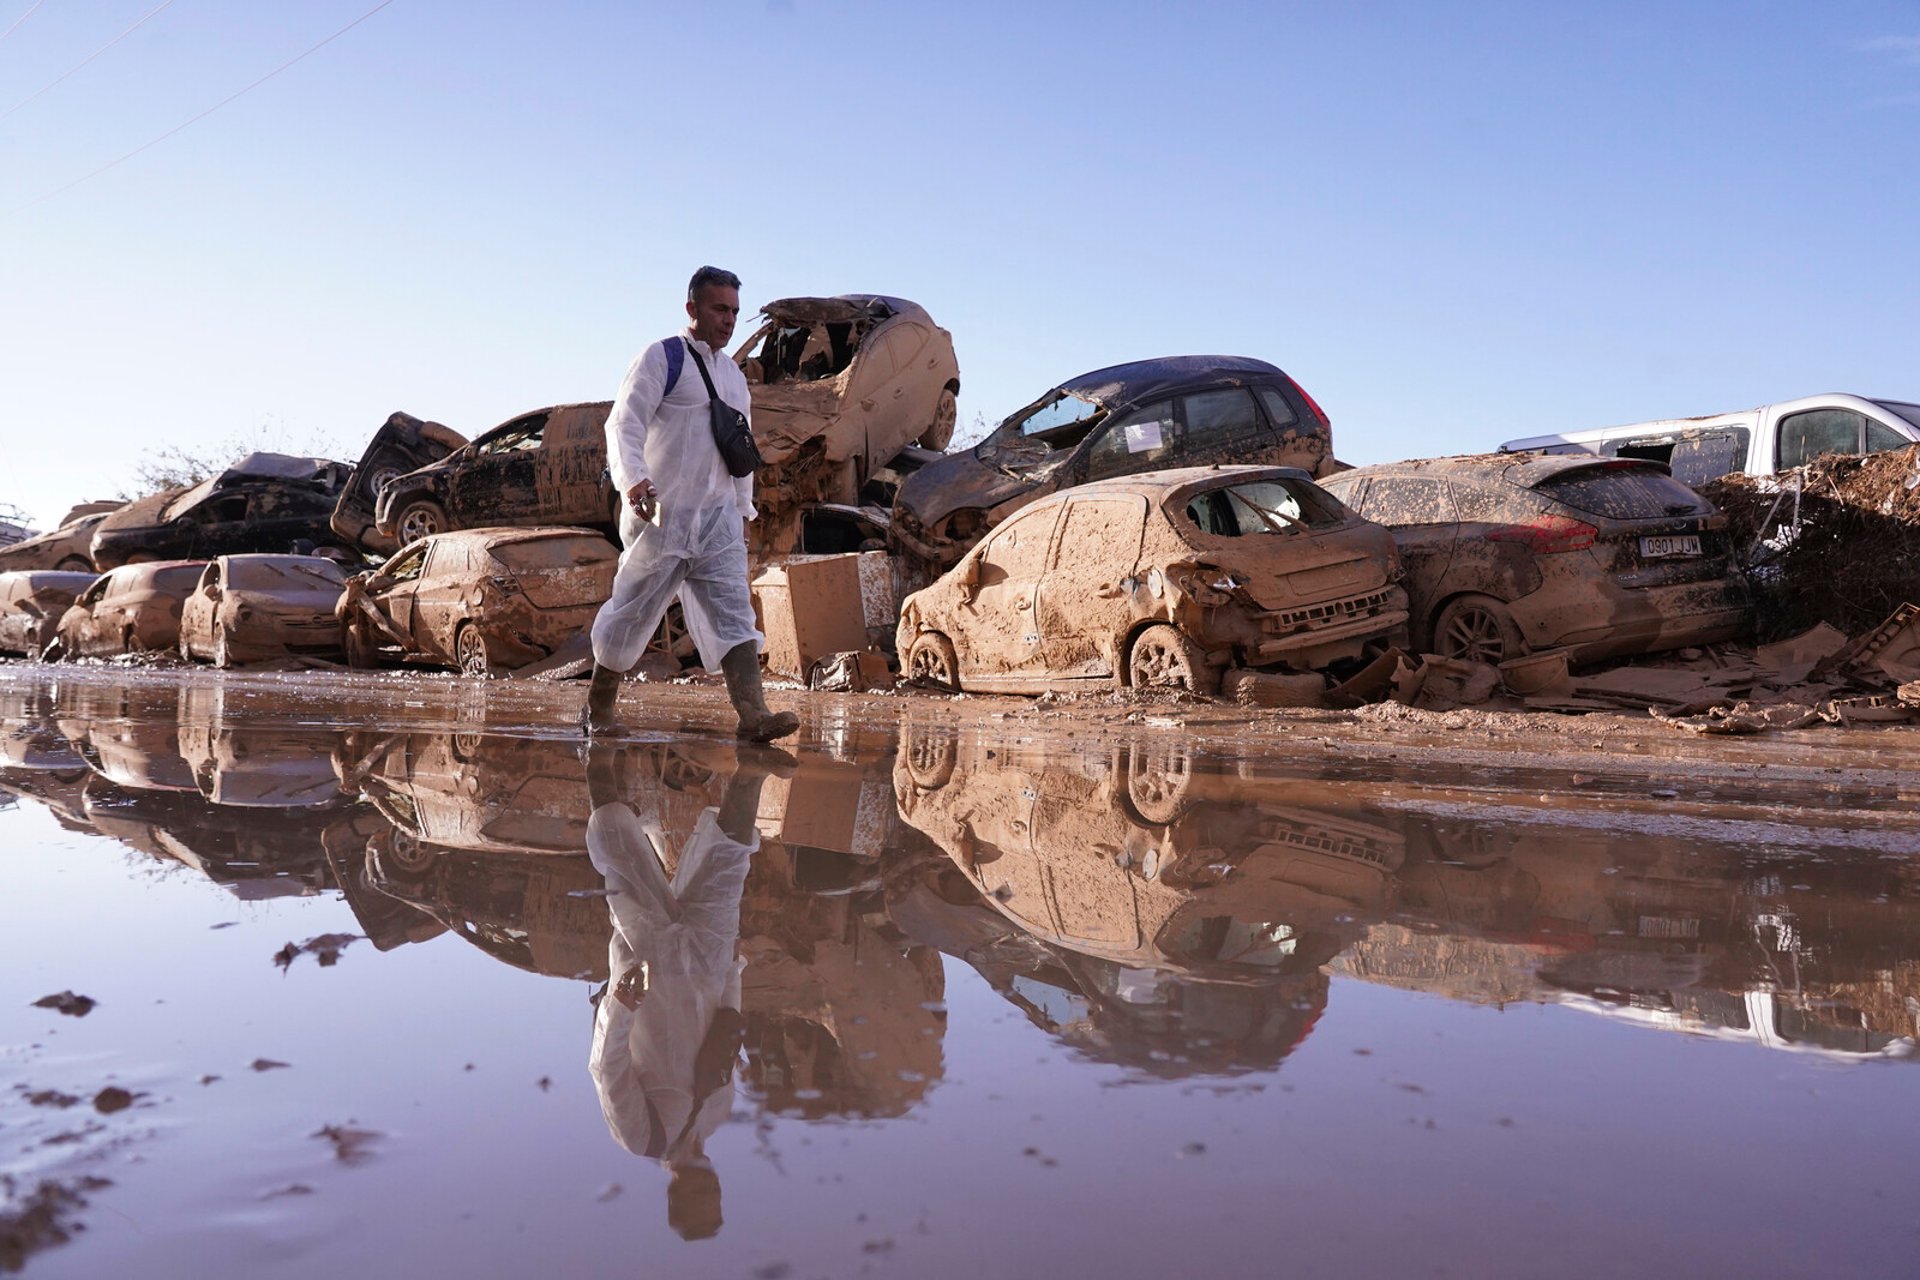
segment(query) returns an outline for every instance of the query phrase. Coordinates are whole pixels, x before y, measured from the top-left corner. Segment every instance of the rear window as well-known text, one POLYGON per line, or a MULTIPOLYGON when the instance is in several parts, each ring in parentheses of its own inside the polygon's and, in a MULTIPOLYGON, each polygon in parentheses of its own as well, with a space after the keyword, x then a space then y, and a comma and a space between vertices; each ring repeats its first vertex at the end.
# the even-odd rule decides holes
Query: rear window
POLYGON ((1585 513, 1616 519, 1635 519, 1698 514, 1712 511, 1711 505, 1680 482, 1660 470, 1642 466, 1614 466, 1581 468, 1551 477, 1532 486, 1536 492, 1585 513))
POLYGON ((495 545, 490 550, 490 555, 514 571, 557 570, 596 564, 615 558, 612 548, 604 539, 590 536, 548 538, 495 545))
POLYGON ((1299 527, 1322 528, 1340 525, 1346 518, 1346 513, 1331 496, 1309 483, 1285 479, 1273 479, 1225 487, 1197 494, 1187 503, 1186 514, 1202 532, 1212 536, 1229 537, 1282 532, 1299 527))

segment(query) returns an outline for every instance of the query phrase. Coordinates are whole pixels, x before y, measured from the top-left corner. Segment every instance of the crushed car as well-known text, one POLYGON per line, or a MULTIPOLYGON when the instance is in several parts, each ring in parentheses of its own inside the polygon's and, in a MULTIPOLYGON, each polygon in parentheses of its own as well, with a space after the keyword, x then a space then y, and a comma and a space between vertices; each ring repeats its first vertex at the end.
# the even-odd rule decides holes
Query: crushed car
POLYGON ((1389 528, 1400 551, 1411 609, 1410 639, 1416 650, 1492 665, 1546 649, 1566 648, 1575 662, 1713 643, 1737 637, 1749 621, 1751 594, 1732 554, 1723 514, 1672 476, 1663 463, 1579 454, 1518 453, 1430 459, 1355 468, 1323 480, 1325 488, 1368 519, 1389 528))
POLYGON ((179 648, 182 659, 207 661, 222 668, 298 656, 331 657, 343 654, 342 628, 334 610, 345 587, 346 572, 326 557, 249 554, 220 557, 209 563, 182 609, 179 648))
POLYGON ((952 565, 988 531, 1021 507, 1057 490, 1121 475, 1209 463, 1287 465, 1319 476, 1332 468, 1330 423, 1322 410, 1293 379, 1266 361, 1232 356, 1192 355, 1133 362, 1083 374, 1056 387, 1006 419, 979 446, 927 463, 901 482, 895 499, 890 530, 898 548, 937 570, 952 565))
POLYGON ((344 464, 323 459, 254 452, 220 474, 187 488, 171 490, 139 499, 106 516, 95 529, 90 546, 91 561, 102 572, 125 564, 253 552, 287 552, 304 543, 309 547, 333 543, 330 517, 349 470, 344 464))
POLYGON ((1178 687, 1200 694, 1215 694, 1228 667, 1317 671, 1383 646, 1402 632, 1408 616, 1392 535, 1347 510, 1297 467, 1182 468, 1093 482, 1053 495, 1015 513, 941 578, 904 600, 895 639, 905 673, 945 689, 1043 693, 1102 685, 1178 687))
POLYGON ((375 517, 380 494, 394 479, 435 462, 467 444, 466 437, 440 423, 423 420, 403 412, 395 412, 377 431, 343 485, 329 521, 332 532, 349 546, 377 555, 389 555, 399 549, 399 539, 378 529, 375 517))
POLYGON ((50 651, 42 655, 50 660, 59 658, 105 657, 142 652, 174 653, 177 649, 183 604, 204 571, 207 562, 179 560, 125 565, 99 576, 61 616, 50 651))
POLYGON ((378 570, 349 578, 337 607, 349 665, 366 667, 389 661, 453 667, 470 675, 488 675, 537 662, 585 631, 611 590, 618 554, 606 538, 586 528, 489 528, 438 534, 407 546, 378 570))
POLYGON ((96 579, 95 573, 47 572, 0 572, 0 653, 36 658, 54 638, 61 618, 74 602, 96 579))
POLYGON ((96 573, 91 553, 91 544, 94 532, 107 515, 125 505, 118 502, 80 504, 55 529, 0 548, 0 572, 50 570, 96 573))

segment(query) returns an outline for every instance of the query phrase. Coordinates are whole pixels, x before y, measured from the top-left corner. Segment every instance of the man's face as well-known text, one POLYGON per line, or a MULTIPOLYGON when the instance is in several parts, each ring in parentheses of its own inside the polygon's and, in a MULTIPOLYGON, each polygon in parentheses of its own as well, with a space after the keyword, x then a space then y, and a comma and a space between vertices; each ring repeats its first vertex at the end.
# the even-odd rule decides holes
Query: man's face
POLYGON ((702 285, 687 305, 688 314, 693 324, 693 336, 717 350, 731 339, 740 311, 738 290, 727 285, 702 285))

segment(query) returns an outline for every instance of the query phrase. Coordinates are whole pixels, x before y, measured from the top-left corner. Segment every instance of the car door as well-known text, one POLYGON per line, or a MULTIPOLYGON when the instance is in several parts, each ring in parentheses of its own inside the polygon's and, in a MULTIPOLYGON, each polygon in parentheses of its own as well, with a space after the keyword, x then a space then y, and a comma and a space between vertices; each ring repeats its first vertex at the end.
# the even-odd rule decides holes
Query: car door
POLYGON ((927 429, 939 388, 926 389, 929 333, 927 327, 905 319, 894 321, 869 342, 861 360, 891 371, 884 381, 876 383, 869 396, 875 406, 869 411, 868 438, 870 469, 884 464, 927 429))
POLYGON ((1083 479, 1092 480, 1156 469, 1177 464, 1172 461, 1178 449, 1179 429, 1173 400, 1169 398, 1153 402, 1122 413, 1093 434, 1086 446, 1083 479))
POLYGON ((1425 620, 1429 602, 1437 603, 1461 536, 1460 515, 1453 490, 1445 478, 1433 476, 1386 476, 1370 477, 1355 509, 1365 518, 1390 528, 1402 562, 1412 617, 1425 620))
MULTIPOLYGON (((386 579, 388 584, 372 594, 371 599, 375 608, 388 619, 394 631, 403 636, 412 638, 416 601, 427 552, 434 544, 429 542, 397 555, 381 570, 380 577, 386 579)), ((383 636, 376 641, 382 644, 391 643, 393 637, 383 636)))
POLYGON ((1066 502, 1037 598, 1042 665, 1051 676, 1064 679, 1088 679, 1114 676, 1120 646, 1134 618, 1131 599, 1148 508, 1146 497, 1135 493, 1090 499, 1077 497, 1066 502))
POLYGON ((479 527, 497 524, 538 524, 539 462, 550 412, 543 410, 514 420, 481 436, 453 470, 448 488, 449 515, 455 527, 479 527))
POLYGON ((414 599, 411 630, 420 651, 443 661, 453 661, 453 632, 466 612, 464 598, 479 585, 469 570, 469 543, 443 538, 430 545, 414 599))
POLYGON ((176 523, 184 526, 184 537, 177 540, 169 539, 180 549, 169 551, 183 558, 208 559, 248 548, 233 545, 248 532, 249 497, 245 492, 228 492, 211 495, 177 519, 176 523))
POLYGON ((1052 533, 1060 506, 1052 503, 1019 513, 994 531, 977 561, 977 571, 968 596, 958 609, 954 642, 963 684, 1016 686, 1033 679, 1041 672, 1041 643, 1035 607, 1039 582, 1046 568, 1052 533))

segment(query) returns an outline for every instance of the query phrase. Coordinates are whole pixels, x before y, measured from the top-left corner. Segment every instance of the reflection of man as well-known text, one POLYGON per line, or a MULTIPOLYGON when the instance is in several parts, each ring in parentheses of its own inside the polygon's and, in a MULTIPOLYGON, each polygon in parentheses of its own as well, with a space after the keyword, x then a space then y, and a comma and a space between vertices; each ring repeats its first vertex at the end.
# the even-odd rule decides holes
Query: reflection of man
MULTIPOLYGON (((718 1232, 722 1221, 719 1179, 704 1152, 704 1142, 728 1117, 733 1096, 732 1078, 741 1038, 739 937, 741 897, 758 837, 754 823, 767 766, 741 761, 714 805, 702 809, 690 828, 666 829, 658 802, 645 811, 620 799, 613 750, 596 744, 589 757, 589 784, 594 807, 587 834, 589 855, 606 879, 614 931, 610 944, 609 984, 596 1013, 590 1068, 609 1128, 623 1147, 660 1162, 669 1170, 668 1223, 686 1239, 706 1238, 718 1232)), ((670 750, 660 781, 684 796, 709 800, 717 788, 714 772, 670 750)))
POLYGON ((614 716, 621 678, 636 665, 677 592, 704 665, 723 671, 742 737, 763 743, 796 731, 797 716, 772 712, 764 701, 758 655, 763 638, 756 627, 748 587, 743 521, 755 519, 752 476, 732 477, 715 441, 708 411, 715 397, 746 416, 752 407, 745 376, 723 350, 739 316, 739 280, 733 273, 703 266, 690 281, 686 310, 692 322, 684 334, 651 344, 631 365, 606 423, 609 464, 615 488, 622 496, 621 534, 625 546, 611 591, 590 632, 595 665, 582 725, 588 736, 618 732, 614 716))

